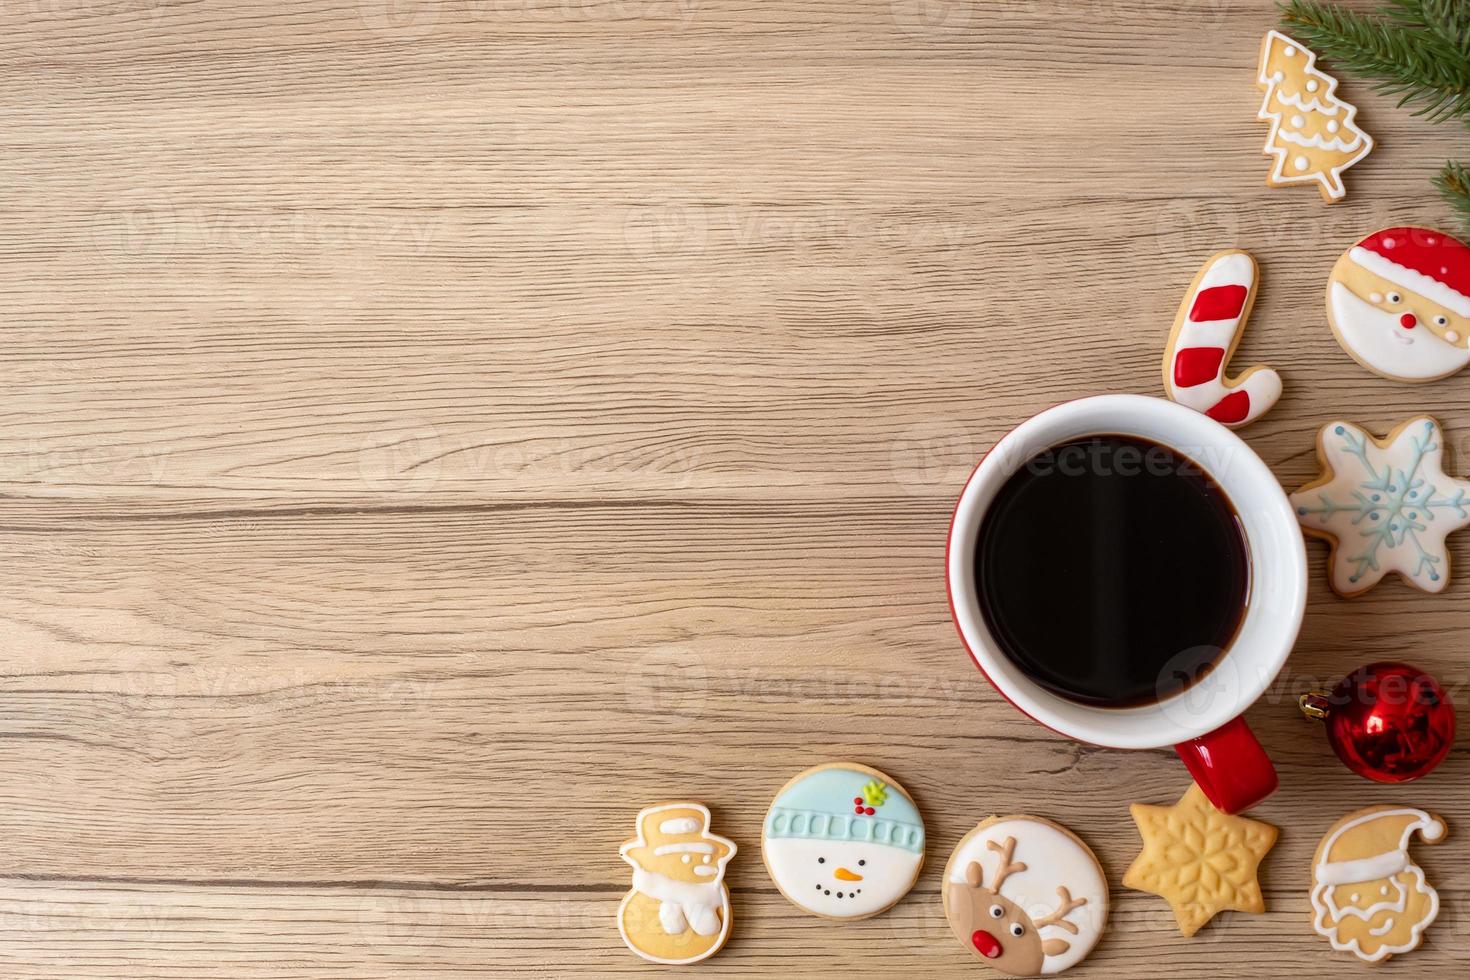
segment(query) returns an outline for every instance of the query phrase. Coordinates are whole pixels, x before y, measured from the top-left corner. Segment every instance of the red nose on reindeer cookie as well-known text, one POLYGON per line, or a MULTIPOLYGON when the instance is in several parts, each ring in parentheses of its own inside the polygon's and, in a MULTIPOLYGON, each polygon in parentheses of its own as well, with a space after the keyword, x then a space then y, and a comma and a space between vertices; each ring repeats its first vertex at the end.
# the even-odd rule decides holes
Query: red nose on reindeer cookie
POLYGON ((1090 848, 1064 828, 1034 816, 988 818, 962 839, 947 864, 942 889, 944 909, 955 935, 988 965, 1005 974, 1020 977, 1044 976, 1062 972, 1085 958, 1103 935, 1108 909, 1107 881, 1090 848))
POLYGON ((1470 363, 1470 248, 1454 237, 1432 229, 1405 226, 1385 229, 1360 240, 1340 257, 1330 275, 1326 298, 1329 321, 1340 346, 1362 366, 1384 377, 1407 382, 1428 382, 1454 374, 1470 363))

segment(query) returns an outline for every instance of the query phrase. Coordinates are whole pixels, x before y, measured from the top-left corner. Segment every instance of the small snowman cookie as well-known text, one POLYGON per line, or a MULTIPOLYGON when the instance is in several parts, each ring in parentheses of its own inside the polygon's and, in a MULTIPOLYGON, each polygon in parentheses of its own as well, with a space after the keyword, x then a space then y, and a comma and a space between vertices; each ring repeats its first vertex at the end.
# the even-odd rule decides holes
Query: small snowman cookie
POLYGON ((974 954, 991 967, 1010 976, 1033 977, 1057 974, 1079 963, 1092 951, 1104 932, 1109 908, 1109 891, 1103 871, 1090 848, 1069 831, 1046 820, 1029 816, 990 817, 961 839, 946 867, 942 889, 944 911, 956 936, 974 954))
POLYGON ((1361 365, 1384 378, 1408 382, 1427 382, 1450 376, 1470 364, 1470 247, 1444 232, 1418 227, 1397 227, 1381 230, 1359 241, 1339 258, 1329 277, 1326 300, 1329 321, 1340 346, 1361 365))
POLYGON ((762 840, 763 858, 773 881, 784 896, 800 908, 818 916, 841 919, 861 919, 881 913, 898 902, 913 887, 923 862, 925 835, 922 817, 905 790, 884 773, 851 762, 820 765, 797 775, 779 791, 764 821, 762 840))
POLYGON ((732 925, 729 893, 723 879, 726 866, 737 850, 734 842, 709 832, 710 812, 702 803, 673 802, 651 806, 639 812, 636 823, 639 836, 621 846, 619 854, 633 867, 632 887, 618 908, 619 931, 628 948, 645 959, 660 964, 690 964, 710 957, 724 945, 732 925))
POLYGON ((1410 855, 1409 844, 1416 835, 1429 844, 1437 844, 1447 837, 1444 820, 1417 807, 1377 806, 1351 813, 1337 822, 1319 844, 1314 862, 1312 899, 1314 930, 1329 941, 1334 949, 1352 953, 1365 962, 1378 963, 1418 947, 1425 931, 1437 918, 1440 897, 1410 855))

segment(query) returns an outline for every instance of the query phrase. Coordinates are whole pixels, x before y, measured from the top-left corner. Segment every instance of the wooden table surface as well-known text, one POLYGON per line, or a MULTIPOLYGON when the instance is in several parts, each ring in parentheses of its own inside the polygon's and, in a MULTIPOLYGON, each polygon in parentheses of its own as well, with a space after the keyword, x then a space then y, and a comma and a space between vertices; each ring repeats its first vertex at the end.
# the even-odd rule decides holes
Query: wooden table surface
MULTIPOLYGON (((1418 121, 1351 79, 1344 86, 1380 147, 1348 175, 1349 201, 1328 208, 1311 188, 1268 190, 1254 78, 1257 43, 1276 17, 1268 0, 968 2, 964 0, 337 0, 56 0, 0 4, 0 363, 0 608, 5 654, 0 740, 0 975, 29 978, 287 978, 608 977, 658 974, 620 945, 613 915, 630 877, 616 853, 641 805, 671 798, 703 799, 742 850, 730 870, 736 931, 703 976, 982 976, 945 927, 937 896, 944 859, 963 833, 990 813, 1034 812, 1066 823, 1095 846, 1116 892, 1111 930, 1079 977, 1254 977, 1365 970, 1309 928, 1308 861, 1320 834, 1341 814, 1369 803, 1413 802, 1470 826, 1470 754, 1460 750, 1424 784, 1394 790, 1350 775, 1294 706, 1295 695, 1371 659, 1405 658, 1437 673, 1465 705, 1470 574, 1432 598, 1391 581, 1352 604, 1329 595, 1316 543, 1307 623, 1287 671, 1249 717, 1279 763, 1284 788, 1253 814, 1284 828, 1264 870, 1268 915, 1227 914, 1185 941, 1161 899, 1120 887, 1139 842, 1127 804, 1173 802, 1188 783, 1173 753, 1088 749, 1034 727, 990 690, 960 647, 945 604, 942 559, 951 506, 972 465, 1004 430, 1050 403, 1099 392, 1159 393, 1159 351, 1185 286, 1208 253, 1238 245, 1260 258, 1264 284, 1238 364, 1269 362, 1287 379, 1282 403, 1244 435, 1289 487, 1315 475, 1314 428, 1339 413, 1380 429, 1428 409, 1470 460, 1470 374, 1417 388, 1368 375, 1332 341, 1321 301, 1327 270, 1356 237, 1389 223, 1448 223, 1427 181, 1446 156, 1465 156, 1464 130, 1418 121), (759 859, 759 825, 774 791, 802 767, 842 758, 883 768, 911 788, 929 822, 929 860, 913 893, 887 915, 846 925, 797 914, 775 891, 759 859)), ((1446 906, 1425 947, 1389 969, 1458 977, 1470 952, 1470 832, 1420 855, 1446 906)), ((1470 570, 1470 534, 1461 534, 1452 559, 1470 570)))

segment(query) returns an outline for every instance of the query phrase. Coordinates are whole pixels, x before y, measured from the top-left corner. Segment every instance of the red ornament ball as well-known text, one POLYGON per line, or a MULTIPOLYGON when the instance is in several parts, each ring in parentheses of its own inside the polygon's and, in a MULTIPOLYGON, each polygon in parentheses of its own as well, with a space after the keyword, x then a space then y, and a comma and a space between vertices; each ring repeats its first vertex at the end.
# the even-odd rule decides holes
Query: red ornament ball
POLYGON ((1455 709, 1435 677, 1404 663, 1382 662, 1360 667, 1337 684, 1330 694, 1307 694, 1302 699, 1302 710, 1325 721, 1330 745, 1346 767, 1369 780, 1386 783, 1399 783, 1417 779, 1429 773, 1446 757, 1454 741, 1455 709))

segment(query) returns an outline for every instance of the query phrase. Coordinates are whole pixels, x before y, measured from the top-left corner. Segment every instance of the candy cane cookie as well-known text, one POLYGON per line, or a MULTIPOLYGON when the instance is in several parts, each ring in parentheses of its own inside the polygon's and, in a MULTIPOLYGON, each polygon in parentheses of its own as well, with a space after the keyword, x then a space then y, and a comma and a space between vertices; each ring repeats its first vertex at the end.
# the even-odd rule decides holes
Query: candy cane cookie
POLYGON ((1171 399, 1233 428, 1252 423, 1274 405, 1283 390, 1279 374, 1264 366, 1254 366, 1235 379, 1225 379, 1225 370, 1239 343, 1254 301, 1258 282, 1257 264, 1247 252, 1229 249, 1210 257, 1195 277, 1179 307, 1162 362, 1165 390, 1171 399))

